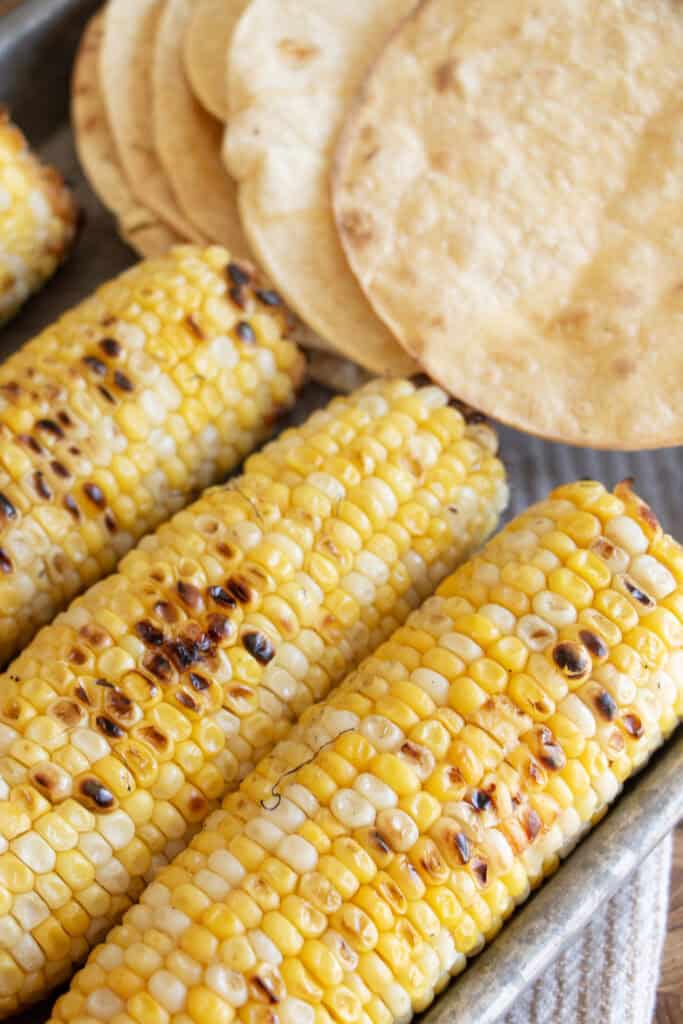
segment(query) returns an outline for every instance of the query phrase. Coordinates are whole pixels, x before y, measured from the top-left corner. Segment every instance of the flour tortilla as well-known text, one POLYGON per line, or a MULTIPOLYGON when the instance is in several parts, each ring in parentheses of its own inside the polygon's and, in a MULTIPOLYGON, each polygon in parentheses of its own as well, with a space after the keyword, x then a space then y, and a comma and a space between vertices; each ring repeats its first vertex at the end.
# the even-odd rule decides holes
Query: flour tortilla
POLYGON ((223 122, 227 121, 227 83, 226 79, 227 57, 233 30, 238 19, 246 7, 248 0, 199 0, 189 21, 183 44, 184 65, 188 80, 196 98, 211 115, 223 122))
POLYGON ((186 240, 202 242, 207 240, 181 212, 153 147, 151 61, 154 41, 162 0, 110 0, 104 10, 104 32, 99 66, 101 91, 120 162, 130 187, 137 199, 186 240))
POLYGON ((183 239, 135 199, 125 178, 107 119, 99 85, 99 60, 103 29, 103 16, 101 12, 90 20, 82 37, 74 68, 72 87, 72 117, 76 146, 79 158, 92 186, 105 206, 116 216, 120 233, 137 253, 145 258, 159 256, 183 239))
POLYGON ((329 171, 334 142, 348 105, 368 66, 380 49, 388 33, 412 6, 412 0, 366 0, 362 3, 341 3, 337 0, 252 0, 235 29, 229 54, 228 77, 229 122, 223 150, 228 167, 239 183, 239 205, 245 231, 257 258, 296 312, 338 351, 377 373, 409 374, 417 369, 372 311, 353 278, 336 236, 329 195, 329 171))
POLYGON ((183 212, 199 231, 213 241, 222 244, 237 256, 248 257, 248 246, 242 230, 237 209, 235 185, 228 175, 221 160, 222 125, 204 110, 194 97, 185 76, 182 55, 182 42, 194 8, 192 0, 165 0, 155 41, 153 65, 153 110, 155 146, 168 179, 183 212))
POLYGON ((434 378, 457 396, 518 428, 567 442, 609 448, 643 448, 681 443, 683 434, 683 6, 671 0, 562 0, 540 5, 533 0, 504 4, 496 0, 426 0, 391 40, 372 71, 348 121, 337 155, 334 195, 337 222, 350 263, 376 311, 434 378))

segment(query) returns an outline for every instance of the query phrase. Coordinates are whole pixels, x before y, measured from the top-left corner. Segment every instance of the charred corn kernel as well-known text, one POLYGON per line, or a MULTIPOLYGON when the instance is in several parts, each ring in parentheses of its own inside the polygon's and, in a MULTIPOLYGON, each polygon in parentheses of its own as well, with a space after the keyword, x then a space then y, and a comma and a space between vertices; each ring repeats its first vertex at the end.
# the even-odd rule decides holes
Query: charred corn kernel
MULTIPOLYGON (((267 992, 276 993, 280 1006, 309 1006, 316 1020, 402 1021, 427 1006, 445 970, 454 973, 498 931, 516 903, 558 865, 560 851, 572 848, 586 824, 599 820, 627 777, 676 722, 683 665, 683 638, 655 596, 647 618, 623 631, 605 611, 619 606, 610 599, 597 608, 600 596, 614 591, 613 553, 595 547, 596 515, 605 534, 639 557, 656 557, 661 535, 647 532, 594 484, 561 489, 517 528, 506 530, 419 611, 312 714, 304 714, 277 752, 258 767, 258 786, 248 779, 242 785, 243 803, 226 799, 219 828, 208 826, 175 865, 162 870, 152 889, 164 895, 160 906, 177 906, 177 894, 202 878, 205 848, 220 851, 220 835, 238 837, 254 826, 265 856, 254 858, 240 845, 225 882, 229 889, 202 918, 202 927, 218 941, 220 962, 243 972, 246 985, 236 1010, 243 1021, 258 1020, 267 992), (479 609, 463 613, 458 577, 492 589, 510 566, 522 578, 532 559, 543 581, 526 572, 526 582, 543 613, 569 619, 566 605, 541 595, 560 595, 577 614, 544 649, 530 653, 523 672, 506 663, 498 643, 515 634, 515 623, 494 608, 488 594, 479 609), (586 607, 587 592, 568 575, 554 576, 555 591, 549 581, 558 564, 541 556, 551 533, 553 548, 574 559, 574 575, 593 590, 601 573, 592 565, 590 582, 578 571, 588 563, 577 556, 592 547, 611 573, 586 607), (249 892, 264 903, 274 891, 264 858, 271 846, 294 876, 285 898, 263 914, 249 892), (237 908, 243 931, 223 941, 217 908, 230 912, 237 908), (311 857, 307 838, 311 825, 329 833, 330 852, 311 857), (251 794, 279 792, 282 773, 287 772, 287 797, 250 805, 251 794), (451 708, 454 694, 467 692, 463 679, 484 696, 451 708), (405 655, 415 636, 419 661, 405 655), (496 680, 491 693, 473 679, 496 680), (540 520, 547 516, 557 525, 549 532, 540 520)), ((138 984, 121 985, 118 966, 138 939, 134 909, 103 947, 112 966, 99 974, 78 973, 69 996, 56 1004, 55 1020, 64 1022, 95 1011, 95 1020, 107 1020, 105 992, 155 995, 141 965, 138 984)), ((191 917, 163 919, 155 927, 198 965, 215 946, 200 944, 191 917)), ((172 975, 191 992, 204 992, 207 982, 171 955, 172 975)), ((236 1005, 225 985, 209 988, 230 1013, 236 1005)))
POLYGON ((67 256, 76 235, 77 211, 74 199, 57 171, 41 163, 31 152, 23 135, 10 121, 7 112, 1 111, 0 116, 0 247, 0 324, 11 317, 30 295, 42 286, 67 256))
MULTIPOLYGON (((249 343, 228 339, 222 321, 248 326, 252 316, 232 300, 226 275, 229 257, 223 250, 182 247, 162 259, 142 263, 103 288, 6 361, 0 372, 0 383, 6 398, 0 417, 4 430, 0 459, 0 664, 27 642, 38 627, 53 617, 76 593, 106 573, 137 540, 173 512, 199 488, 223 477, 267 432, 277 409, 290 404, 303 373, 303 361, 286 337, 286 322, 282 310, 271 310, 272 331, 256 333, 249 343), (250 366, 257 387, 243 394, 230 385, 231 367, 250 366), (181 360, 159 349, 159 341, 172 326, 186 347, 181 360), (206 408, 201 421, 193 422, 189 391, 196 386, 206 408), (234 414, 243 402, 254 409, 250 426, 238 430, 234 414), (187 435, 181 443, 174 438, 174 421, 186 422, 187 435), (208 299, 199 309, 191 299, 197 291, 208 299), (220 402, 209 401, 216 388, 223 393, 220 402), (125 459, 126 472, 116 474, 125 459)), ((98 670, 103 677, 121 673, 130 654, 121 647, 100 652, 98 670)), ((0 192, 6 165, 8 124, 0 120, 0 192)), ((88 652, 77 644, 65 654, 74 666, 88 664, 88 652)), ((0 320, 3 313, 3 274, 0 266, 0 320)), ((112 593, 110 607, 120 607, 122 598, 112 593)), ((1 236, 6 213, 0 213, 1 236)), ((129 597, 130 615, 136 606, 129 597)))
MULTIPOLYGON (((491 530, 507 493, 489 430, 478 425, 477 441, 459 412, 439 421, 438 437, 429 431, 431 413, 447 402, 442 391, 382 380, 330 405, 301 427, 285 433, 246 466, 246 474, 176 515, 123 560, 119 572, 88 592, 30 645, 5 677, 0 722, 9 732, 0 774, 10 787, 27 786, 37 814, 27 816, 14 795, 3 818, 15 861, 6 867, 7 890, 18 895, 37 886, 36 876, 53 871, 99 925, 139 891, 141 877, 178 849, 220 796, 284 734, 292 719, 320 698, 401 621, 442 575, 491 530), (384 459, 376 434, 408 394, 413 412, 401 411, 401 422, 417 453, 379 475, 374 471, 384 459), (349 444, 362 453, 351 478, 333 472, 349 444), (430 535, 430 554, 417 557, 411 551, 417 527, 430 535), (87 834, 73 843, 60 832, 60 822, 87 834), (384 614, 375 610, 377 587, 385 587, 384 614), (467 507, 454 525, 448 505, 467 507), (451 474, 453 458, 474 469, 451 474), (323 579, 319 570, 322 557, 335 569, 323 579), (70 807, 89 815, 78 827, 70 807), (438 475, 443 498, 428 490, 438 475)), ((232 917, 215 917, 218 941, 229 941, 228 929, 260 930, 264 950, 280 935, 294 949, 293 922, 270 917, 301 871, 327 870, 344 895, 359 872, 369 883, 377 868, 362 846, 337 845, 348 824, 369 829, 386 809, 381 842, 400 852, 419 826, 405 810, 382 802, 382 787, 395 786, 407 797, 433 768, 434 753, 405 738, 434 709, 435 680, 403 680, 376 710, 373 728, 364 734, 353 731, 370 699, 349 693, 349 709, 324 721, 306 717, 313 743, 247 778, 242 791, 255 805, 241 828, 225 827, 222 842, 253 876, 242 891, 224 897, 232 917), (278 788, 278 779, 318 751, 315 769, 298 779, 317 802, 317 815, 295 810, 278 788), (295 820, 302 828, 296 838, 285 833, 295 820)), ((258 360, 265 353, 252 342, 242 358, 224 332, 202 344, 214 321, 201 315, 177 330, 179 350, 187 344, 187 365, 169 352, 173 383, 165 383, 153 352, 145 347, 153 315, 161 321, 153 343, 159 346, 164 316, 182 319, 182 306, 142 312, 134 325, 124 318, 138 288, 148 309, 147 289, 186 291, 187 282, 215 293, 232 317, 224 287, 237 271, 218 250, 184 249, 164 261, 146 265, 92 301, 118 315, 97 358, 111 374, 134 368, 160 379, 161 398, 184 390, 207 412, 196 376, 212 377, 211 358, 227 361, 215 384, 229 389, 237 358, 258 360)), ((225 877, 191 858, 179 864, 170 910, 204 929, 225 889, 225 877), (197 886, 187 879, 201 871, 197 886)), ((296 352, 280 335, 273 313, 268 384, 258 415, 267 418, 276 381, 285 402, 296 378, 296 352)), ((419 652, 434 645, 430 631, 412 628, 398 645, 419 669, 419 652)), ((102 465, 95 480, 106 502, 119 486, 102 465)), ((422 825, 434 814, 431 796, 408 805, 422 825)), ((35 990, 68 966, 76 945, 59 966, 47 962, 35 990)), ((158 447, 168 446, 172 427, 159 418, 158 447)), ((261 299, 246 288, 247 314, 256 318, 261 299)), ((198 930, 183 955, 201 959, 198 930)), ((82 372, 92 374, 115 387, 90 358, 82 372)), ((217 427, 211 433, 211 451, 225 447, 217 427)), ((146 480, 157 470, 140 448, 146 480)), ((92 491, 86 526, 100 513, 92 491)), ((151 397, 141 412, 154 420, 151 397)), ((191 426, 177 442, 189 446, 191 426)), ((20 1006, 20 990, 7 997, 20 1006)), ((80 932, 93 935, 92 920, 80 932)))

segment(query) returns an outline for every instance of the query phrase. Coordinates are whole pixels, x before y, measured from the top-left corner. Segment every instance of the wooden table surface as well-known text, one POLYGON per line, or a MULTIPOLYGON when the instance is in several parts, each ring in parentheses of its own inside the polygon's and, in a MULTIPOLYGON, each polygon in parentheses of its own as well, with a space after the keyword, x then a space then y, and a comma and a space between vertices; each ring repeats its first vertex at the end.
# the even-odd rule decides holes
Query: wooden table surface
POLYGON ((683 822, 676 831, 672 878, 669 928, 665 950, 655 1020, 656 1024, 683 1024, 683 822))

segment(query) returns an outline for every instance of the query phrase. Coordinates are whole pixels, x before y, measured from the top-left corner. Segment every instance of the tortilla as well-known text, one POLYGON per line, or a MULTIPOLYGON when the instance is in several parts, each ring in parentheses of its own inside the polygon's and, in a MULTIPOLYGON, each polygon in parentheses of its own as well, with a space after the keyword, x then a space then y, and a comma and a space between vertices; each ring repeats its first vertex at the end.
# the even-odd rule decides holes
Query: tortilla
POLYGON ((224 123, 227 119, 227 85, 226 78, 227 58, 232 32, 237 21, 249 0, 199 0, 192 15, 184 38, 183 55, 186 74, 194 95, 209 113, 224 123))
POLYGON ((110 0, 104 11, 104 33, 100 58, 100 87, 119 158, 130 188, 138 199, 185 239, 200 242, 207 241, 180 211, 153 146, 151 60, 157 24, 163 0, 110 0))
POLYGON ((213 241, 224 245, 235 255, 248 256, 248 246, 242 230, 237 209, 235 185, 228 175, 221 161, 222 124, 208 114, 196 100, 185 77, 182 55, 182 42, 194 8, 191 0, 165 0, 159 23, 153 59, 153 110, 155 146, 166 174, 182 210, 195 227, 213 241))
POLYGON ((683 442, 683 35, 683 6, 671 0, 563 0, 541 5, 531 0, 502 5, 498 0, 425 0, 391 40, 372 71, 350 117, 337 154, 334 191, 336 218, 348 258, 375 310, 439 383, 467 402, 516 427, 551 438, 594 447, 643 448, 683 442))
POLYGON ((135 199, 125 178, 107 119, 99 85, 99 60, 103 31, 103 15, 99 13, 91 19, 82 37, 74 68, 72 87, 72 116, 76 146, 79 158, 92 186, 105 206, 117 217, 119 230, 128 243, 143 257, 153 257, 163 254, 169 247, 182 241, 181 237, 135 199))
POLYGON ((341 3, 337 0, 252 0, 235 29, 229 55, 228 72, 229 121, 224 148, 226 164, 239 183, 239 205, 243 225, 254 254, 296 312, 339 352, 377 373, 412 373, 416 368, 372 311, 353 278, 337 238, 329 196, 329 168, 335 139, 347 106, 368 65, 377 54, 389 30, 412 5, 412 0, 365 0, 363 4, 341 3))

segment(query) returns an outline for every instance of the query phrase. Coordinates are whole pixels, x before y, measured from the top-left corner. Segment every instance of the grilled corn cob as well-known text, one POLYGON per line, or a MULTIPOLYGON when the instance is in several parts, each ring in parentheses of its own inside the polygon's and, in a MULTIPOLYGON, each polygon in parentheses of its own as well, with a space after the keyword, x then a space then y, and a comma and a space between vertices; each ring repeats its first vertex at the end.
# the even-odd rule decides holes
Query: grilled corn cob
POLYGON ((495 434, 477 422, 468 425, 437 388, 417 389, 407 381, 374 382, 352 397, 337 399, 298 430, 289 431, 247 462, 244 476, 211 492, 144 541, 122 561, 118 574, 99 583, 35 638, 0 681, 0 1006, 7 1014, 61 980, 143 888, 143 881, 180 848, 220 797, 280 738, 295 716, 323 695, 398 625, 457 561, 492 529, 507 495, 502 467, 495 455, 495 434))
POLYGON ((595 482, 564 486, 518 519, 456 573, 323 703, 308 710, 291 733, 209 820, 184 853, 164 869, 76 976, 70 992, 56 1003, 53 1021, 90 1024, 111 1019, 118 1024, 228 1024, 235 1019, 248 1024, 398 1024, 427 1006, 436 994, 495 933, 512 910, 603 813, 626 779, 670 733, 683 711, 683 550, 662 532, 650 509, 624 483, 612 494, 595 482))
POLYGON ((53 273, 68 253, 76 234, 77 210, 73 197, 56 170, 44 165, 31 153, 21 132, 12 124, 6 111, 0 108, 0 324, 13 315, 31 293, 37 290, 53 273))
POLYGON ((178 248, 162 259, 141 264, 105 286, 0 366, 0 666, 83 588, 113 569, 117 560, 147 531, 188 501, 194 492, 221 478, 267 433, 277 412, 290 404, 303 372, 302 358, 293 343, 283 340, 287 322, 273 292, 252 290, 247 269, 231 261, 223 249, 178 248))

